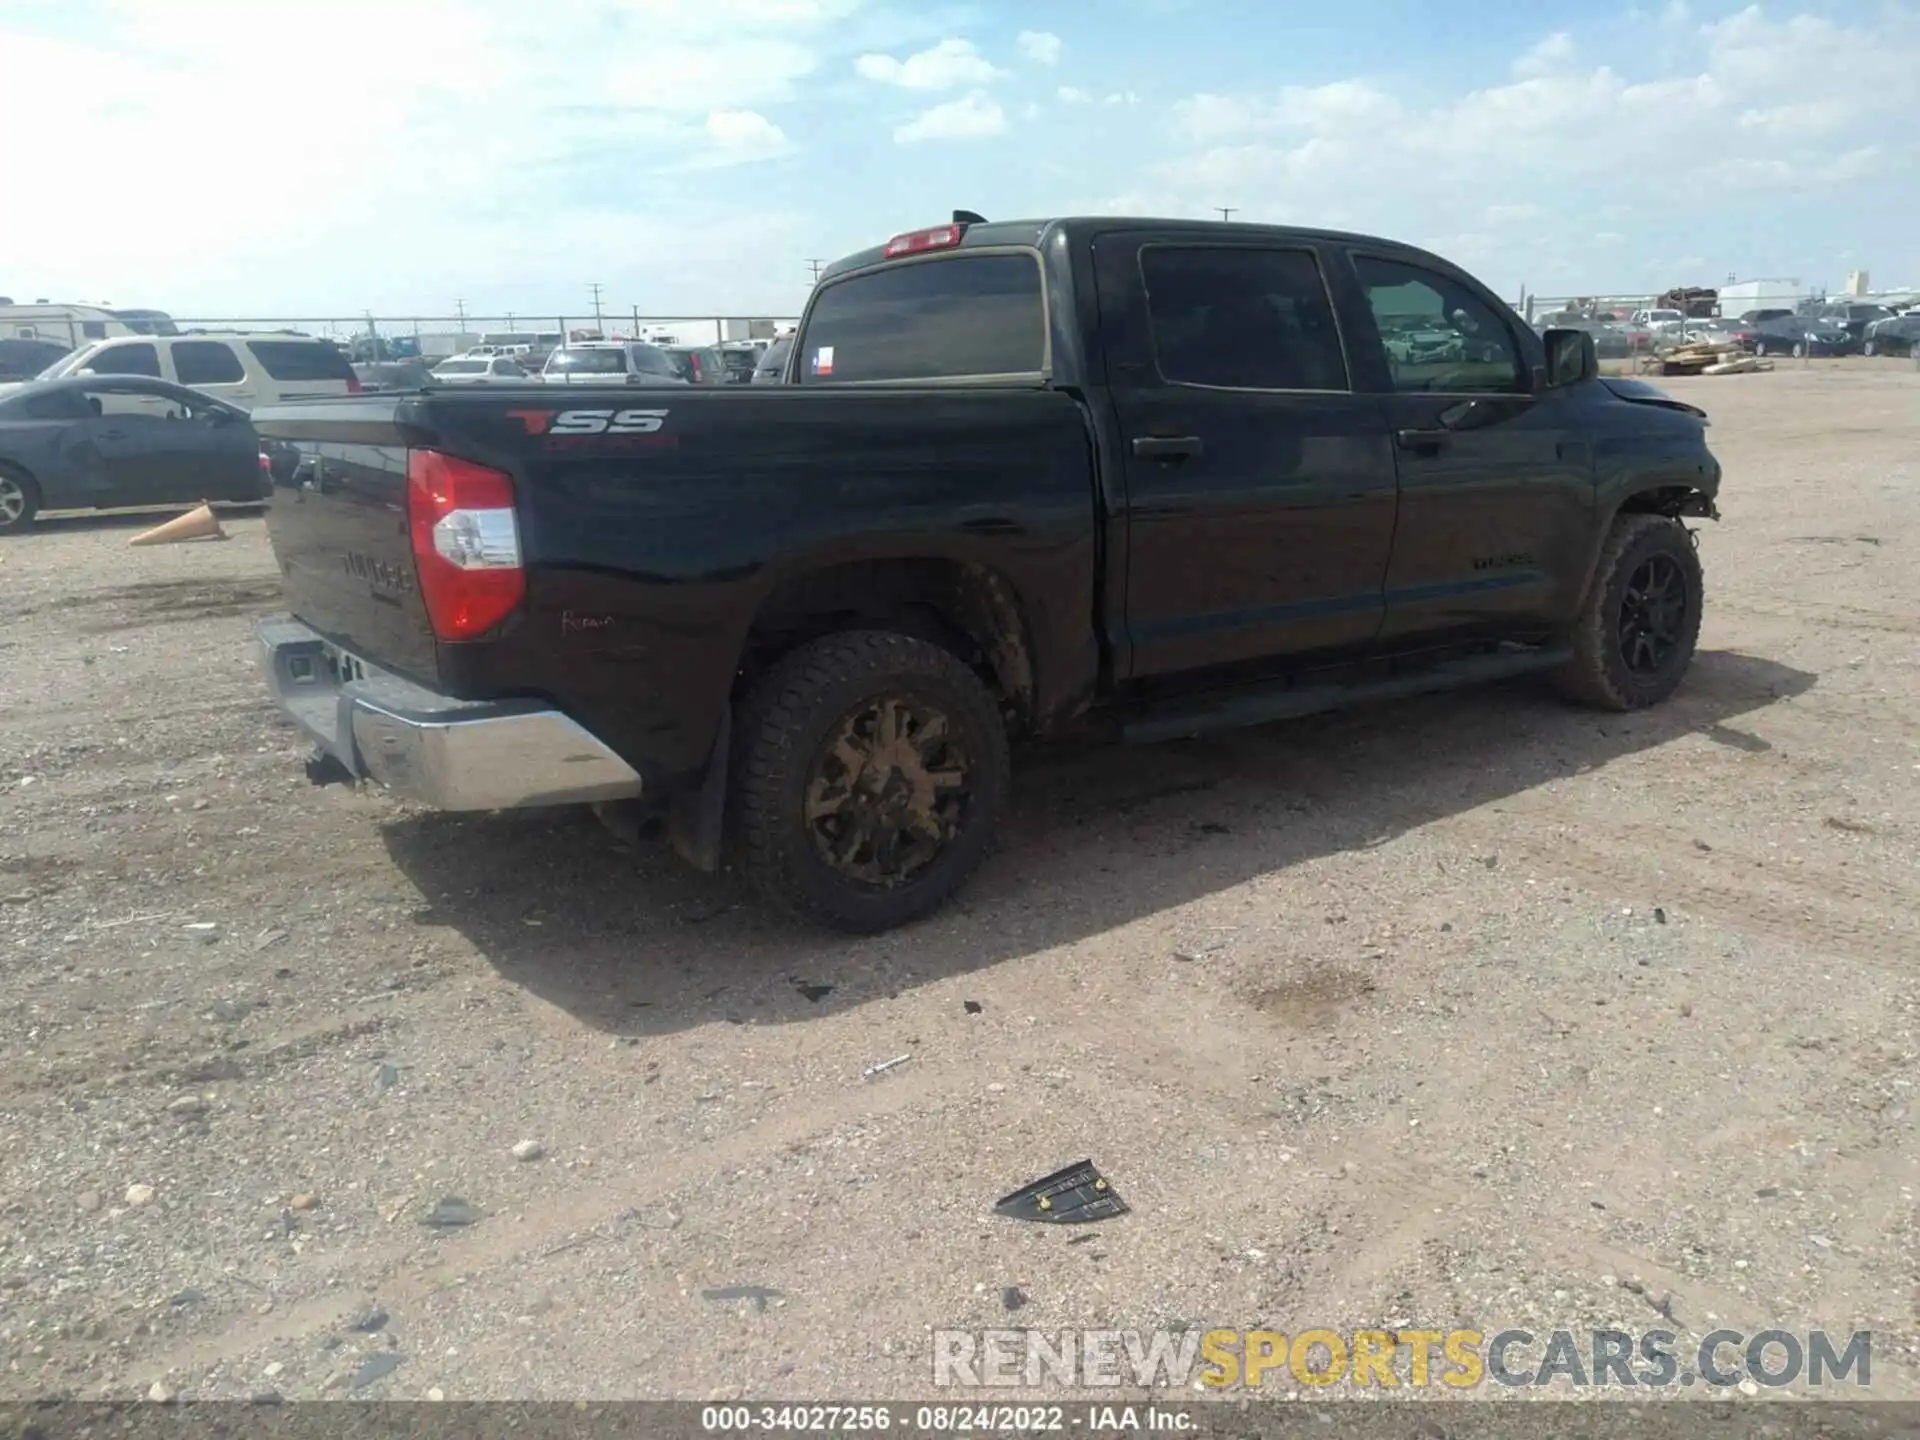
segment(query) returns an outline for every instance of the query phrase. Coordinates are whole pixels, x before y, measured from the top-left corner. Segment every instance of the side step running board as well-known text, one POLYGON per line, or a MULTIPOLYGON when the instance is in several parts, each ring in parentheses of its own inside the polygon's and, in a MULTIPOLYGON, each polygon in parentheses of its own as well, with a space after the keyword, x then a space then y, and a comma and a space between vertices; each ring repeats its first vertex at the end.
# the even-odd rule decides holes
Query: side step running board
POLYGON ((1557 667, 1571 657, 1571 647, 1555 646, 1467 657, 1387 679, 1350 684, 1245 687, 1167 703, 1147 710, 1121 726, 1121 738, 1130 743, 1157 742, 1304 716, 1363 703, 1400 698, 1498 680, 1557 667))

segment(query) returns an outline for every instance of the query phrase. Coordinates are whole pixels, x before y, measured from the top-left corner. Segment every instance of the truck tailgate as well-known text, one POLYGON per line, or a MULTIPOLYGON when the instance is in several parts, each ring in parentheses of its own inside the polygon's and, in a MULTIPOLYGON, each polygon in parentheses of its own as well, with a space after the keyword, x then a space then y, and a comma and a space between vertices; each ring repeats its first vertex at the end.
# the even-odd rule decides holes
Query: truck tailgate
POLYGON ((273 485, 265 522, 282 574, 288 609, 345 651, 429 684, 437 678, 435 639, 417 581, 406 512, 407 448, 425 438, 402 423, 403 399, 366 399, 276 406, 256 412, 255 423, 268 453, 273 485))

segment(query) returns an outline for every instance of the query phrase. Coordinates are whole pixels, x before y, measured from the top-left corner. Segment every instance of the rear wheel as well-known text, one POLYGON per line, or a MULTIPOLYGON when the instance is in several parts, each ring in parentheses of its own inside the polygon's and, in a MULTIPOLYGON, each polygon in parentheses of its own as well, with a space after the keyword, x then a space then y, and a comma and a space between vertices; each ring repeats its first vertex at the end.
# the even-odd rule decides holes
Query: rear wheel
POLYGON ((1756 357, 1763 358, 1768 355, 1768 344, 1764 341, 1756 341, 1754 348, 1754 353, 1756 357))
POLYGON ((1791 353, 1794 358, 1803 358, 1807 353, 1807 347, 1804 342, 1800 342, 1793 345, 1791 353))
POLYGON ((1652 513, 1619 515, 1605 543, 1590 595, 1573 633, 1574 656, 1550 677, 1565 698, 1596 708, 1620 712, 1663 702, 1676 690, 1689 667, 1696 648, 1704 601, 1704 577, 1691 534, 1679 521, 1652 513))
POLYGON ((1864 342, 1863 347, 1863 354, 1868 357, 1874 357, 1877 353, 1877 349, 1876 342, 1869 339, 1864 342))
POLYGON ((40 507, 41 499, 36 483, 26 472, 15 467, 0 464, 0 534, 21 530, 31 524, 40 507))
POLYGON ((983 859, 1010 786, 1007 734, 995 700, 980 679, 953 654, 929 642, 892 632, 858 631, 827 636, 789 654, 758 684, 747 701, 733 765, 732 834, 744 875, 759 892, 789 910, 856 934, 882 931, 926 915, 943 904, 983 859))

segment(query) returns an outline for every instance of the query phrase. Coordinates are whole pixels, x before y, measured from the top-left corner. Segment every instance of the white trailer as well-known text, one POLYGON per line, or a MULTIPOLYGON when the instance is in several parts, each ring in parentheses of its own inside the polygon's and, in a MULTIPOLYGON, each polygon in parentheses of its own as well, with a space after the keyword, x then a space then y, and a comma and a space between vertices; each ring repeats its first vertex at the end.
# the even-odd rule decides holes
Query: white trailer
POLYGON ((39 301, 32 304, 16 304, 9 298, 0 296, 0 338, 50 341, 74 349, 96 340, 135 335, 175 335, 180 332, 166 312, 148 309, 116 309, 101 305, 39 301))
POLYGON ((1810 291, 1797 279, 1774 278, 1731 282, 1718 288, 1719 307, 1722 317, 1735 318, 1755 310, 1772 309, 1794 311, 1802 300, 1808 298, 1810 291))

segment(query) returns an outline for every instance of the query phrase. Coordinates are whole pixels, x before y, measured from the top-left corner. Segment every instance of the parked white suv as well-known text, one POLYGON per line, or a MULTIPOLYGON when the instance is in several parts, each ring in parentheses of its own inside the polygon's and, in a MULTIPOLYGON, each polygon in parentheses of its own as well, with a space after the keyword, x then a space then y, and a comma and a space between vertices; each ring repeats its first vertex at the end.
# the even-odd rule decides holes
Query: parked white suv
POLYGON ((111 338, 85 346, 62 359, 38 378, 54 378, 88 372, 99 375, 134 375, 171 381, 214 396, 244 410, 288 400, 359 393, 362 387, 346 355, 334 345, 314 337, 282 334, 201 334, 111 338))
POLYGON ((1653 308, 1635 311, 1629 321, 1630 325, 1641 326, 1652 332, 1663 333, 1683 330, 1688 317, 1679 309, 1653 308))
POLYGON ((602 384, 639 384, 678 385, 688 383, 667 353, 654 345, 637 342, 587 342, 568 345, 552 350, 543 367, 541 377, 544 382, 579 385, 602 384))

